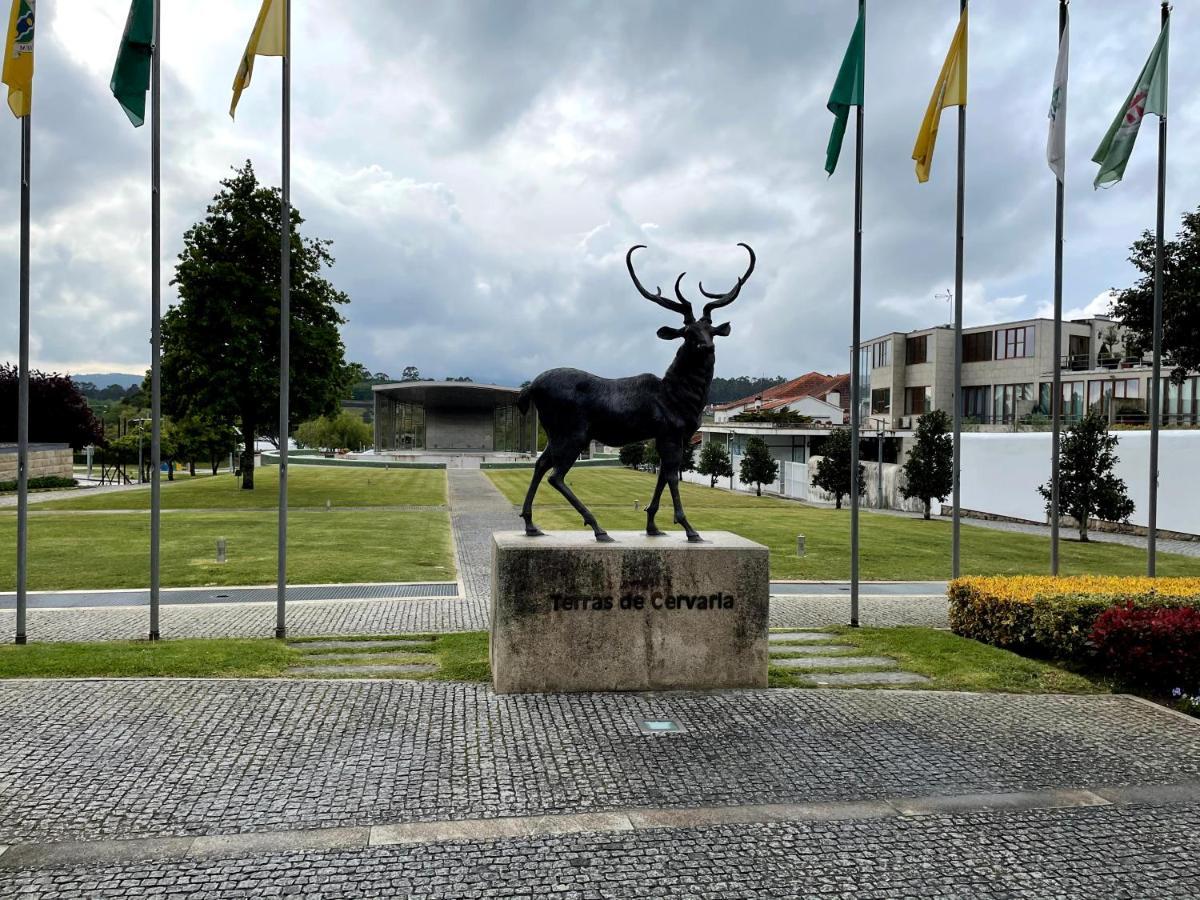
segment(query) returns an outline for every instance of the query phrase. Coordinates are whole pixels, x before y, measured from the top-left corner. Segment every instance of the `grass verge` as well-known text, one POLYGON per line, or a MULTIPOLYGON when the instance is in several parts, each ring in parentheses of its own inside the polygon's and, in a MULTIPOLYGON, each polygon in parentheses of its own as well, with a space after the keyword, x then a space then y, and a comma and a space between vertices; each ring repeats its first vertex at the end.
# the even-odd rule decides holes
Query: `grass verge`
MULTIPOLYGON (((941 630, 917 627, 860 628, 837 626, 821 629, 837 636, 836 643, 850 645, 864 655, 889 657, 897 661, 896 669, 927 676, 930 682, 897 686, 907 689, 945 690, 989 693, 1107 693, 1112 689, 1106 681, 1076 673, 1047 662, 1031 659, 941 630)), ((770 667, 770 684, 774 687, 808 686, 812 684, 794 670, 770 667)), ((856 669, 837 669, 841 672, 860 671, 856 669)))
POLYGON ((22 646, 0 644, 0 678, 153 677, 271 677, 280 675, 300 655, 282 642, 263 639, 182 639, 159 641, 124 641, 81 643, 35 643, 22 646))
MULTIPOLYGON (((844 580, 849 578, 849 511, 815 507, 797 502, 730 492, 682 482, 680 495, 691 522, 700 532, 727 529, 771 548, 771 577, 779 579, 844 580), (796 556, 796 535, 806 535, 806 557, 796 556)), ((864 510, 861 517, 860 574, 866 580, 942 580, 950 577, 951 529, 949 522, 883 514, 864 510)), ((656 484, 653 474, 624 469, 583 469, 571 472, 568 483, 608 530, 643 530, 646 513, 634 509, 635 500, 644 508, 656 484)), ((1041 574, 1049 561, 1049 539, 1037 535, 1014 533, 963 524, 961 531, 962 574, 1041 574)), ((1062 574, 1143 575, 1146 555, 1141 549, 1096 541, 1086 544, 1068 540, 1059 543, 1062 574)), ((536 501, 535 516, 540 527, 558 530, 583 529, 580 518, 553 489, 544 483, 536 501)), ((513 503, 521 503, 529 482, 529 471, 489 470, 485 473, 513 503)), ((1159 553, 1158 574, 1200 576, 1200 559, 1159 553)), ((671 522, 671 506, 665 501, 657 520, 663 530, 679 531, 671 522)))

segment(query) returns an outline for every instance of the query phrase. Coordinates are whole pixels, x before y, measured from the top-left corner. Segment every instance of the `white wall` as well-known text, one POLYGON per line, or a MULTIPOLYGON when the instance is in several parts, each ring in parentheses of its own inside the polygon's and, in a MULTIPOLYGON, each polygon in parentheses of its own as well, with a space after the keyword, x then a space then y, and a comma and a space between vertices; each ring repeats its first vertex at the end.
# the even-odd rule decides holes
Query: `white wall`
MULTIPOLYGON (((1041 522, 1046 520, 1045 503, 1036 487, 1050 479, 1050 432, 1001 434, 970 433, 962 434, 961 504, 966 509, 1041 522)), ((1200 535, 1200 483, 1197 479, 1197 461, 1200 457, 1200 431, 1164 430, 1160 432, 1159 464, 1160 476, 1157 523, 1162 529, 1200 535)), ((1119 437, 1117 473, 1124 481, 1137 509, 1129 521, 1136 525, 1146 526, 1149 483, 1149 431, 1113 431, 1119 437)))

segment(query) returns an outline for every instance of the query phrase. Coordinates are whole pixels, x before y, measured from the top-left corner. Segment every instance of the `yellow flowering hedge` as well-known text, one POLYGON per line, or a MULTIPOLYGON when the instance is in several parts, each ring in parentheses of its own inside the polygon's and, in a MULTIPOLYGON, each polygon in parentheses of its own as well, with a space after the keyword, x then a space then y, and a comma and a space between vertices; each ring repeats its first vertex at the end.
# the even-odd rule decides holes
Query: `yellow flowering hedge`
POLYGON ((1065 659, 1085 659, 1091 654, 1090 635, 1097 616, 1112 606, 1131 603, 1137 608, 1192 606, 1200 610, 1200 578, 1161 578, 1100 576, 971 576, 953 580, 948 586, 951 628, 958 634, 1001 647, 1065 659))

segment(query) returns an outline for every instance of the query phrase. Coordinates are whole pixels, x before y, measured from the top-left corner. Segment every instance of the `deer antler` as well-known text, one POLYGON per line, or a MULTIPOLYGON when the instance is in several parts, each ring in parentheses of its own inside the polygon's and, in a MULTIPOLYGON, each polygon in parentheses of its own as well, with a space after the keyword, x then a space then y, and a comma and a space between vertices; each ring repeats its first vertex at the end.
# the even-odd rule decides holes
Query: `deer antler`
POLYGON ((635 286, 641 295, 647 299, 667 309, 682 315, 686 323, 695 322, 693 309, 689 301, 684 298, 679 290, 679 281, 676 282, 676 293, 679 301, 673 301, 663 296, 660 287, 656 287, 656 293, 649 292, 640 282, 633 267, 632 258, 634 251, 645 248, 645 245, 635 245, 628 251, 626 259, 628 271, 635 286))
POLYGON ((736 284, 729 292, 723 294, 707 292, 701 282, 699 286, 701 293, 712 301, 703 306, 702 319, 709 319, 712 311, 732 303, 737 297, 742 287, 754 270, 756 261, 755 253, 750 246, 744 243, 739 243, 738 246, 744 247, 748 252, 750 259, 748 267, 744 274, 739 278, 736 284))

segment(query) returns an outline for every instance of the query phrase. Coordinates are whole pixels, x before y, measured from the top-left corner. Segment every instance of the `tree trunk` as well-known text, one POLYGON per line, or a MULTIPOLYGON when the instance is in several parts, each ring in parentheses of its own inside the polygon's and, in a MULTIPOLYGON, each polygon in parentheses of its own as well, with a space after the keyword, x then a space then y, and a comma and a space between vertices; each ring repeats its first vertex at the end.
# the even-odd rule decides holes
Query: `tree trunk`
POLYGON ((761 497, 761 483, 756 483, 756 495, 760 497, 761 497))
POLYGON ((716 475, 710 477, 710 488, 715 488, 716 479, 716 475))
POLYGON ((242 482, 240 487, 244 490, 254 490, 254 467, 255 447, 254 430, 253 426, 246 426, 243 434, 244 448, 240 463, 242 482))
POLYGON ((1079 520, 1078 524, 1079 536, 1080 542, 1089 542, 1088 531, 1088 525, 1086 516, 1079 520))
POLYGON ((218 475, 220 460, 218 457, 214 456, 210 460, 212 475, 214 476, 218 475))
POLYGON ((842 496, 840 493, 835 495, 835 509, 840 510, 841 508, 841 500, 842 496))
POLYGON ((167 460, 168 470, 167 469, 168 479, 169 482, 173 482, 174 478, 174 460, 167 460))
POLYGON ((196 473, 196 468, 194 459, 189 461, 189 473, 190 477, 195 477, 196 473))
POLYGON ((924 513, 923 517, 926 521, 931 519, 931 502, 929 498, 924 499, 924 513))

